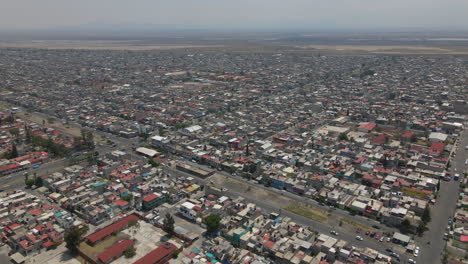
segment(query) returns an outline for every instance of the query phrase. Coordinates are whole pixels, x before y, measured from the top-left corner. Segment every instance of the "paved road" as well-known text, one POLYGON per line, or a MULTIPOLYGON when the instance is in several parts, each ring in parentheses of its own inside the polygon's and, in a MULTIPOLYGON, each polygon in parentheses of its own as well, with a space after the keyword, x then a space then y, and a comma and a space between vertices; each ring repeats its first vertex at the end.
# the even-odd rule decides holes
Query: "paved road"
MULTIPOLYGON (((285 210, 279 210, 278 205, 271 201, 264 201, 253 198, 249 196, 249 193, 241 193, 230 190, 226 190, 225 193, 232 198, 243 197, 246 202, 254 203, 261 208, 267 213, 275 212, 292 219, 297 223, 304 226, 309 226, 313 229, 321 233, 329 235, 332 230, 336 230, 339 234, 338 238, 349 242, 356 247, 368 247, 378 251, 381 253, 386 254, 386 248, 396 246, 395 244, 383 242, 379 242, 372 238, 370 238, 361 234, 364 239, 362 242, 355 239, 356 234, 345 232, 338 227, 338 228, 322 223, 314 221, 310 219, 290 212, 285 210)), ((192 177, 197 184, 204 185, 208 184, 209 178, 208 180, 199 178, 167 166, 163 166, 162 169, 170 175, 179 175, 187 177, 192 177)), ((402 263, 406 263, 408 259, 407 256, 400 254, 402 263)), ((272 191, 269 187, 266 191, 272 191)), ((239 180, 236 176, 235 180, 239 180)))
MULTIPOLYGON (((420 241, 421 249, 420 255, 417 259, 418 263, 436 264, 441 263, 441 256, 446 243, 446 242, 443 238, 448 222, 448 218, 453 216, 456 209, 456 204, 458 196, 459 181, 452 181, 449 182, 441 181, 440 194, 435 205, 431 209, 432 220, 428 225, 429 229, 422 238, 416 238, 420 241), (430 245, 426 243, 430 240, 430 245)), ((459 139, 455 156, 451 162, 451 170, 452 175, 458 172, 462 178, 467 167, 464 163, 468 156, 468 152, 464 149, 468 144, 468 130, 464 130, 459 139)))
MULTIPOLYGON (((318 208, 326 210, 330 207, 327 206, 321 206, 317 201, 301 196, 294 194, 290 192, 286 192, 273 188, 264 186, 253 181, 249 181, 241 177, 234 176, 226 172, 222 171, 217 172, 222 175, 238 181, 241 181, 245 183, 262 189, 266 191, 270 191, 279 194, 296 201, 318 208)), ((361 224, 367 226, 378 225, 380 228, 380 230, 376 230, 381 233, 384 232, 400 232, 398 229, 389 227, 384 225, 377 221, 368 218, 363 216, 351 216, 347 211, 343 210, 333 210, 332 213, 335 217, 340 218, 345 218, 361 224)), ((182 161, 189 164, 192 166, 200 167, 200 168, 212 170, 212 168, 188 161, 182 161)))
POLYGON ((36 169, 30 168, 27 170, 1 177, 0 178, 0 188, 7 190, 19 189, 24 187, 25 173, 28 173, 30 177, 33 177, 35 172, 39 176, 58 171, 68 166, 68 161, 65 159, 58 160, 54 160, 50 162, 40 165, 40 167, 36 169))

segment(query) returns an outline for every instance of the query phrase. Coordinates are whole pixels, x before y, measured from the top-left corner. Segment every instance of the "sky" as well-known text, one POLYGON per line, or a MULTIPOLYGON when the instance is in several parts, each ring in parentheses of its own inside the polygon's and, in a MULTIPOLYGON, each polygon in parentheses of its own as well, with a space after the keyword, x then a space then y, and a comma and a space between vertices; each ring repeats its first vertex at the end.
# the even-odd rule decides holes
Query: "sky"
POLYGON ((28 29, 53 29, 84 25, 89 28, 122 25, 146 25, 146 27, 192 29, 312 29, 384 29, 419 28, 429 30, 468 30, 468 0, 77 0, 0 0, 0 29, 5 30, 28 29))

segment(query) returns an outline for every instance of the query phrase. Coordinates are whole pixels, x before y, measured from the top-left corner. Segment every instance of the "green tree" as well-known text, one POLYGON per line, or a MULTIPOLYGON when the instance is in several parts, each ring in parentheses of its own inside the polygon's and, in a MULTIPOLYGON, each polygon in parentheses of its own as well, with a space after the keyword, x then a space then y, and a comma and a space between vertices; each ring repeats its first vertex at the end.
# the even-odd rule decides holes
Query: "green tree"
POLYGON ((347 141, 348 139, 347 134, 345 133, 340 133, 339 136, 339 140, 343 141, 347 141))
POLYGON ((12 136, 17 137, 19 136, 20 132, 18 128, 11 128, 9 131, 9 132, 12 136))
POLYGON ((133 246, 129 246, 128 248, 124 250, 123 255, 127 258, 131 258, 135 256, 136 254, 136 248, 132 245, 133 246))
POLYGON ((12 159, 12 158, 16 158, 18 157, 18 153, 17 148, 15 144, 12 144, 12 150, 11 150, 9 158, 12 159))
POLYGON ((446 249, 445 248, 442 256, 442 264, 448 264, 449 257, 448 253, 446 249))
POLYGON ((409 220, 408 219, 404 219, 400 225, 400 228, 403 233, 410 233, 411 231, 411 224, 409 220))
POLYGON ((421 220, 425 223, 429 223, 431 221, 431 217, 430 210, 428 206, 426 206, 425 211, 424 209, 423 213, 421 217, 421 220))
POLYGON ((153 167, 159 167, 160 165, 160 164, 152 159, 150 159, 148 160, 148 164, 149 164, 153 167))
POLYGON ((72 253, 76 253, 77 252, 77 248, 84 234, 86 234, 89 229, 88 226, 84 226, 80 227, 78 226, 74 226, 68 230, 65 234, 64 236, 64 240, 66 244, 67 249, 72 253))
POLYGON ((219 231, 222 218, 220 215, 216 214, 211 214, 204 218, 204 224, 205 224, 207 229, 207 233, 210 235, 214 235, 215 233, 219 231))
POLYGON ((133 200, 133 195, 131 194, 127 194, 129 195, 122 196, 121 199, 125 201, 130 202, 133 200))
POLYGON ((43 179, 41 177, 37 177, 36 179, 35 177, 35 181, 34 185, 36 185, 38 187, 42 187, 43 185, 43 179))
POLYGON ((427 229, 426 224, 422 221, 420 221, 416 231, 416 233, 419 234, 417 235, 421 237, 423 234, 427 229))
POLYGON ((174 226, 175 222, 173 216, 168 213, 167 213, 163 221, 163 230, 169 234, 169 235, 173 235, 174 233, 174 226))
POLYGON ((35 183, 35 179, 25 179, 25 185, 28 187, 26 188, 31 188, 35 183))

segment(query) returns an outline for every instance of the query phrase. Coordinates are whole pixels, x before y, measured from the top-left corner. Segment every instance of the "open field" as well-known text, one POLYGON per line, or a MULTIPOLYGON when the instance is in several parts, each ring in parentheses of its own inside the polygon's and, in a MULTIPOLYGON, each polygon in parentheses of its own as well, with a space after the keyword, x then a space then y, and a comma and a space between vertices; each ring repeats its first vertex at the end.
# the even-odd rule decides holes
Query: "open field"
POLYGON ((293 213, 310 219, 319 222, 323 223, 327 222, 328 219, 326 215, 326 212, 322 210, 316 208, 308 207, 304 204, 300 205, 294 204, 292 204, 285 207, 283 209, 293 213))
POLYGON ((83 41, 26 41, 4 42, 0 42, 0 48, 28 48, 51 49, 70 49, 93 50, 130 50, 134 51, 151 50, 161 50, 184 49, 211 48, 222 48, 224 45, 196 44, 150 44, 152 43, 143 44, 132 41, 83 41))
POLYGON ((391 55, 414 54, 434 54, 457 55, 468 55, 468 47, 459 46, 445 47, 430 46, 408 45, 303 45, 301 46, 296 46, 296 48, 310 51, 333 52, 347 54, 359 54, 363 53, 374 54, 391 55))

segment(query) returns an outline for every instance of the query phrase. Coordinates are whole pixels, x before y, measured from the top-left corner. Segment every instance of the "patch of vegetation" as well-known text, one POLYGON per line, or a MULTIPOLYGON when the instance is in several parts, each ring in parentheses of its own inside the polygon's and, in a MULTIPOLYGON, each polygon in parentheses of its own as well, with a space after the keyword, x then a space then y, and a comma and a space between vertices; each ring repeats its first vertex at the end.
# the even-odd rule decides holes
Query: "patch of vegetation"
POLYGON ((283 209, 293 213, 310 219, 319 222, 327 222, 328 218, 325 216, 325 212, 321 210, 309 208, 304 205, 300 205, 292 204, 288 206, 283 208, 283 209))
POLYGON ((415 197, 421 199, 425 199, 428 194, 428 193, 421 191, 405 187, 402 190, 403 193, 408 196, 415 197))
POLYGON ((131 246, 130 246, 126 249, 125 250, 123 253, 123 255, 127 258, 131 258, 135 256, 136 254, 136 249, 133 245, 131 246))

